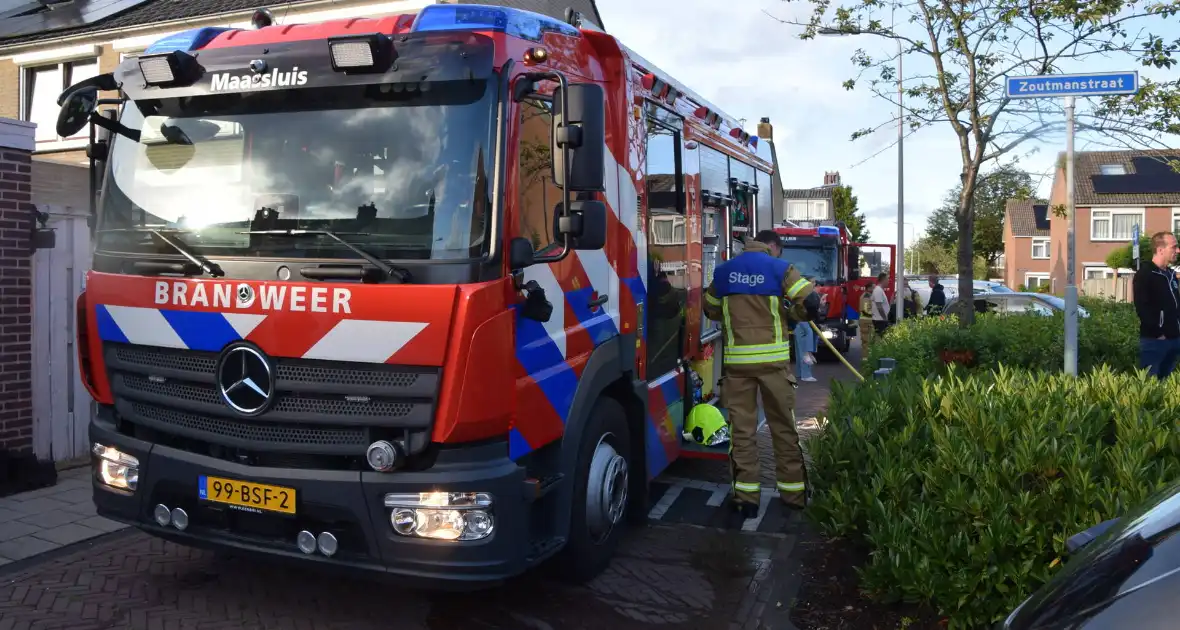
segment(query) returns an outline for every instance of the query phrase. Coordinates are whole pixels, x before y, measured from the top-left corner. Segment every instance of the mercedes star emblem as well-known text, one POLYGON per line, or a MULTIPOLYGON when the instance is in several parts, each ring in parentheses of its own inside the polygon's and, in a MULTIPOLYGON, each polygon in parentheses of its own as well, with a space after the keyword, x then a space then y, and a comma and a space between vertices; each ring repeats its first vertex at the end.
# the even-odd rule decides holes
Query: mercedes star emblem
POLYGON ((249 345, 236 345, 227 349, 223 354, 217 370, 217 383, 222 398, 228 406, 243 415, 255 415, 265 410, 271 401, 274 391, 274 379, 270 363, 260 351, 249 345))

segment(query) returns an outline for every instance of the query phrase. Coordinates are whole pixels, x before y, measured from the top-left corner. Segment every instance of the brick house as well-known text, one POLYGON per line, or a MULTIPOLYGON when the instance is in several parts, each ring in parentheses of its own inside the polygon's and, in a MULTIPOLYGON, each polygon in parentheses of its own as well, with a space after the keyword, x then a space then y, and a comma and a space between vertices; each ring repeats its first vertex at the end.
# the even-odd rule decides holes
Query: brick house
MULTIPOLYGON (((1173 151, 1117 151, 1083 152, 1075 154, 1076 262, 1075 274, 1079 284, 1084 280, 1133 273, 1130 269, 1111 270, 1104 261, 1110 252, 1130 242, 1135 224, 1139 224, 1142 237, 1161 231, 1177 231, 1180 226, 1180 174, 1171 169, 1164 158, 1180 159, 1180 155, 1173 151)), ((1065 204, 1064 158, 1059 161, 1049 202, 1050 243, 1050 282, 1053 291, 1062 291, 1066 284, 1067 244, 1067 221, 1054 215, 1053 209, 1065 204)))
POLYGON ((1005 286, 1015 289, 1023 285, 1031 291, 1042 287, 1048 288, 1050 276, 1050 234, 1049 205, 1031 200, 1012 200, 1006 202, 1004 222, 1004 270, 1002 276, 1005 286))
MULTIPOLYGON (((424 6, 449 0, 296 0, 285 4, 256 0, 75 0, 67 6, 45 0, 17 0, 16 5, 0 8, 0 117, 37 123, 33 171, 34 182, 55 182, 53 188, 34 184, 34 203, 87 207, 88 183, 85 152, 86 132, 71 138, 59 138, 54 131, 58 110, 55 100, 64 87, 113 68, 125 58, 139 54, 151 43, 169 34, 201 26, 232 26, 248 28, 250 17, 255 8, 271 8, 279 24, 416 12, 424 6)), ((567 6, 581 12, 586 20, 601 28, 602 19, 593 0, 466 0, 478 4, 499 4, 543 13, 562 19, 567 6)))

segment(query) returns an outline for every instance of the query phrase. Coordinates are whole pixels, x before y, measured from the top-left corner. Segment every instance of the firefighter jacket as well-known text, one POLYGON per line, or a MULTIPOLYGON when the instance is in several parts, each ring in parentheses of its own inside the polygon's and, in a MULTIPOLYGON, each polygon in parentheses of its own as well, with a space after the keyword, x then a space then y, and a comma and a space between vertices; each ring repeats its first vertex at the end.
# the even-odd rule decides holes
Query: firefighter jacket
POLYGON ((728 371, 760 371, 764 367, 780 367, 789 365, 791 331, 787 320, 806 321, 815 319, 819 300, 813 284, 807 280, 788 262, 771 256, 766 244, 751 240, 746 245, 743 253, 716 267, 713 282, 706 291, 704 309, 706 317, 722 322, 725 344, 723 363, 728 371))

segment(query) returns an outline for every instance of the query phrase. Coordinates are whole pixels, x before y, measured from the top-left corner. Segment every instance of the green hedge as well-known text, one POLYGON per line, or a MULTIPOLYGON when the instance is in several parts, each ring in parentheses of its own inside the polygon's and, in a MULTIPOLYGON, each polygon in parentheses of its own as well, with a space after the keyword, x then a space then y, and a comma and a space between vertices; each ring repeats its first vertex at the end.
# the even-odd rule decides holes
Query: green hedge
MULTIPOLYGON (((896 359, 899 372, 927 375, 946 370, 941 356, 942 350, 971 351, 975 356, 974 368, 993 369, 1000 365, 1054 372, 1063 370, 1064 338, 1064 322, 1062 313, 1053 316, 976 314, 976 324, 964 330, 952 315, 944 318, 924 317, 904 320, 871 345, 866 370, 871 371, 884 356, 896 359)), ((1104 364, 1119 372, 1135 371, 1138 366, 1138 321, 1132 304, 1103 299, 1084 298, 1078 301, 1090 313, 1088 318, 1079 318, 1079 371, 1086 372, 1104 364)))
POLYGON ((807 442, 814 465, 809 475, 815 494, 807 515, 826 535, 847 538, 867 547, 872 557, 861 573, 863 588, 878 599, 926 602, 950 619, 950 628, 984 628, 1007 613, 1049 578, 1069 536, 1126 511, 1180 475, 1180 434, 1174 430, 1174 419, 1180 416, 1179 377, 1165 381, 1098 368, 1077 378, 1002 367, 969 376, 957 368, 936 380, 914 374, 871 380, 857 386, 834 382, 826 430, 807 442))

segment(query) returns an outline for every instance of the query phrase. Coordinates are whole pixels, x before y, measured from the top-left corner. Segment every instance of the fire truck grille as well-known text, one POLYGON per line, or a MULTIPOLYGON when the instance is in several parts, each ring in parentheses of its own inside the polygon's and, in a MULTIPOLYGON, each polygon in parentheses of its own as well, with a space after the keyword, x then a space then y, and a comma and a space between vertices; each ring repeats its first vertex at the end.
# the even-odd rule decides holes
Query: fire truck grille
POLYGON ((240 415, 223 401, 217 381, 218 353, 106 343, 103 352, 117 411, 124 420, 163 433, 220 446, 258 451, 361 456, 375 434, 398 435, 402 430, 425 431, 431 428, 441 374, 438 368, 359 364, 272 357, 275 376, 273 398, 263 411, 251 416, 240 415))
POLYGON ((267 425, 238 420, 210 418, 139 403, 133 403, 129 406, 134 415, 156 430, 188 436, 202 436, 215 435, 243 442, 269 443, 275 445, 300 446, 351 446, 363 449, 368 444, 367 431, 360 427, 316 428, 287 425, 267 425))

